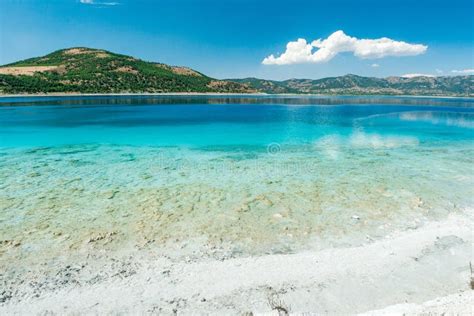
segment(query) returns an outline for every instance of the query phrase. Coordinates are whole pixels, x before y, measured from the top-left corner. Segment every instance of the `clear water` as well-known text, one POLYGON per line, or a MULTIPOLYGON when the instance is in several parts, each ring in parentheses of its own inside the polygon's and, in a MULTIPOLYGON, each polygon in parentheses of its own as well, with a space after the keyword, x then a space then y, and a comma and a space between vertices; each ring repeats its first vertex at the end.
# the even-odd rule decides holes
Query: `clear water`
POLYGON ((0 249, 4 259, 18 258, 36 260, 40 256, 51 256, 90 249, 153 249, 196 241, 207 247, 226 247, 236 253, 290 252, 301 248, 352 244, 383 237, 396 230, 413 229, 426 222, 471 209, 473 205, 474 101, 469 99, 403 98, 387 97, 202 97, 144 97, 6 98, 0 101, 0 249))

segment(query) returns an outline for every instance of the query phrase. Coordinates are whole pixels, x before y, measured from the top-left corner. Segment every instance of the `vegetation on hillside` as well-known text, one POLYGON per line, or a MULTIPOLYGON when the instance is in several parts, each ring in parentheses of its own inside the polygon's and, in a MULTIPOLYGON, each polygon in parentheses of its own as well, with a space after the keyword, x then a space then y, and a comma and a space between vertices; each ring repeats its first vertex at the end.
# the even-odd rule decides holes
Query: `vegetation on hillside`
POLYGON ((252 78, 240 79, 231 79, 234 81, 246 84, 262 92, 269 93, 292 93, 315 94, 340 95, 421 95, 446 96, 474 96, 474 76, 460 76, 428 77, 422 76, 409 78, 401 77, 375 78, 352 75, 345 75, 345 76, 326 78, 314 80, 306 79, 293 79, 282 81, 275 81, 252 78))
POLYGON ((117 54, 106 51, 86 48, 72 48, 57 51, 43 57, 32 58, 0 67, 0 92, 5 94, 24 93, 56 93, 60 92, 93 93, 121 93, 128 92, 132 93, 147 92, 151 93, 166 92, 255 92, 244 84, 213 79, 189 68, 168 66, 164 64, 148 62, 131 57, 117 54), (40 67, 49 69, 40 71, 40 67), (29 70, 21 72, 22 69, 29 70))
POLYGON ((187 92, 245 93, 258 92, 274 94, 279 93, 359 95, 422 95, 455 96, 474 96, 474 76, 420 77, 407 78, 401 77, 376 78, 351 75, 314 80, 306 79, 293 79, 282 81, 265 80, 254 78, 223 80, 214 79, 189 68, 172 66, 159 63, 147 62, 139 59, 102 50, 80 47, 60 50, 45 56, 28 59, 0 67, 0 94, 70 93, 142 93, 187 92))

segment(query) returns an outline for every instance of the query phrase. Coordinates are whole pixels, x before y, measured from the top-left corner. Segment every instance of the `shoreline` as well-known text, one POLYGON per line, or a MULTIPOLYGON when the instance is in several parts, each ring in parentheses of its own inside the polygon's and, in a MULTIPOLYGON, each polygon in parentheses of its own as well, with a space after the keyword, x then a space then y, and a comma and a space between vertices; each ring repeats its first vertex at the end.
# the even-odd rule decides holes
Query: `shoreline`
POLYGON ((324 97, 328 98, 347 97, 370 97, 393 98, 427 98, 450 99, 463 99, 470 100, 474 99, 474 96, 448 96, 426 95, 401 95, 367 94, 358 95, 332 94, 298 94, 286 93, 279 94, 257 93, 215 93, 211 92, 207 93, 193 92, 172 92, 168 93, 50 93, 28 94, 0 94, 0 100, 4 98, 23 98, 46 97, 102 97, 125 96, 253 96, 251 97, 260 96, 272 96, 279 97, 283 96, 300 97, 324 97))
MULTIPOLYGON (((186 259, 175 261, 165 257, 157 257, 145 253, 143 258, 125 255, 123 261, 114 260, 123 272, 114 274, 109 270, 109 277, 94 283, 84 282, 92 276, 87 273, 70 276, 62 274, 60 284, 67 284, 56 288, 40 287, 39 291, 25 294, 22 298, 14 299, 0 305, 0 314, 47 313, 72 314, 83 313, 102 314, 122 312, 133 313, 233 314, 242 313, 275 313, 279 305, 292 313, 350 314, 363 313, 367 315, 394 314, 421 314, 426 311, 461 313, 467 309, 465 303, 473 298, 469 287, 472 235, 472 219, 468 210, 461 214, 453 213, 443 220, 431 222, 417 229, 395 233, 383 239, 360 246, 344 248, 333 248, 317 251, 304 251, 291 254, 279 254, 221 259, 186 259)), ((99 260, 94 267, 100 269, 108 266, 99 260)))

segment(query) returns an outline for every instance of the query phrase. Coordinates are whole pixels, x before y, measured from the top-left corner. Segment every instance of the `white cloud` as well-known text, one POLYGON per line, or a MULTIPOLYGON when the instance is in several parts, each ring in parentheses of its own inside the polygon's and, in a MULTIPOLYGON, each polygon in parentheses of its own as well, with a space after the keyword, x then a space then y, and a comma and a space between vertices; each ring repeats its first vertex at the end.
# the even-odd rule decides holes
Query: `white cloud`
POLYGON ((443 70, 439 69, 434 70, 437 72, 435 73, 442 74, 443 72, 443 70))
POLYGON ((107 2, 91 0, 79 0, 80 3, 90 5, 107 6, 114 6, 119 4, 119 2, 107 2))
POLYGON ((380 65, 376 63, 373 63, 372 65, 371 63, 371 67, 376 68, 380 67, 380 65))
POLYGON ((474 69, 465 69, 461 70, 454 70, 450 71, 453 73, 460 74, 469 74, 474 73, 474 69))
POLYGON ((326 39, 319 39, 309 43, 304 39, 301 38, 296 41, 289 42, 284 53, 277 57, 272 54, 264 59, 262 63, 268 65, 281 65, 301 63, 322 63, 327 62, 340 53, 347 52, 351 52, 357 57, 363 59, 373 59, 382 58, 388 56, 410 56, 422 54, 427 50, 427 46, 420 44, 411 44, 401 41, 395 41, 385 37, 377 39, 360 39, 346 35, 343 31, 340 30, 333 33, 326 39), (317 50, 313 52, 316 47, 317 50))
POLYGON ((412 73, 408 74, 405 74, 400 77, 407 78, 424 77, 435 77, 435 75, 429 74, 412 73))

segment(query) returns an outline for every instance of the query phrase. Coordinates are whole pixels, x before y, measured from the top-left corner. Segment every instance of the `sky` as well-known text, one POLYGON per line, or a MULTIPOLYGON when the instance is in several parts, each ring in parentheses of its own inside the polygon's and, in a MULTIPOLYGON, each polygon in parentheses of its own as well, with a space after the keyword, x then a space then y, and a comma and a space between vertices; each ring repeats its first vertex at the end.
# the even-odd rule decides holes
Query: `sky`
POLYGON ((40 56, 62 48, 81 46, 104 49, 151 61, 187 66, 218 79, 252 77, 280 80, 292 78, 307 78, 314 79, 351 73, 366 76, 384 77, 415 74, 442 75, 474 74, 474 1, 470 0, 331 0, 271 0, 12 0, 0 0, 0 65, 31 57, 40 56))

